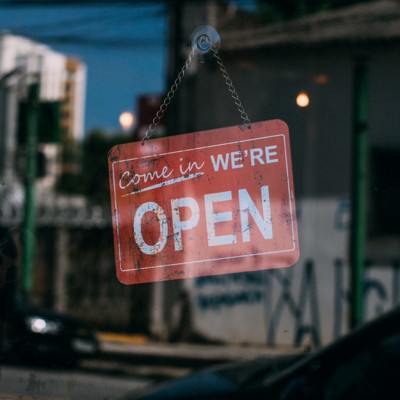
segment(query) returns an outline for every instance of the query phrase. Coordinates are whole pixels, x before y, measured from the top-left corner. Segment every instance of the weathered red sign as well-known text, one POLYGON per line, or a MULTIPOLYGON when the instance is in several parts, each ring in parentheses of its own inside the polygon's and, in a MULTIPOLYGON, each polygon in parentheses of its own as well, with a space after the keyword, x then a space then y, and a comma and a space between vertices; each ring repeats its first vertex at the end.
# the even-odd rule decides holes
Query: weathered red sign
POLYGON ((109 156, 109 167, 116 266, 118 279, 126 284, 140 283, 292 266, 299 258, 299 251, 289 138, 287 126, 281 120, 252 123, 251 128, 238 126, 174 136, 116 146, 111 149, 109 156))

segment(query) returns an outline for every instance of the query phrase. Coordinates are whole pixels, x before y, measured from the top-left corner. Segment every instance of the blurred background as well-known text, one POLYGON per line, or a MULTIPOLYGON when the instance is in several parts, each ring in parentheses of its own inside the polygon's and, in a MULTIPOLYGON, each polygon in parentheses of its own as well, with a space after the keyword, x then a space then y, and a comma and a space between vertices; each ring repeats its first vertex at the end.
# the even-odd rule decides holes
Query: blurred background
MULTIPOLYGON (((400 147, 398 102, 396 97, 400 91, 400 2, 396 0, 262 0, 89 1, 0 0, 0 274, 4 316, 17 301, 84 320, 103 332, 130 334, 161 343, 216 343, 284 348, 316 348, 329 343, 364 322, 396 306, 400 301, 400 190, 398 170, 400 147), (251 122, 280 119, 289 124, 301 255, 298 265, 287 269, 126 286, 116 280, 108 177, 107 154, 112 145, 141 140, 190 53, 192 32, 200 25, 215 26, 221 37, 220 54, 251 122)), ((165 136, 241 124, 240 116, 214 58, 194 57, 155 136, 165 136)))

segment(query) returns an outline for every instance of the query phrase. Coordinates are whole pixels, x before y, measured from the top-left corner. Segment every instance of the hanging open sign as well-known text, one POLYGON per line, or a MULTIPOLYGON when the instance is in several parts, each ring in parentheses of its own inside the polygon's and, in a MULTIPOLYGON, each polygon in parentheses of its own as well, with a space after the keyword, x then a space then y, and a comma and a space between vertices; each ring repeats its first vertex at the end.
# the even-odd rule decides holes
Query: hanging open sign
POLYGON ((109 168, 117 278, 124 283, 129 284, 286 267, 293 265, 298 260, 299 250, 288 130, 286 124, 278 120, 250 124, 250 128, 238 126, 155 139, 149 141, 126 144, 113 147, 109 155, 109 168))

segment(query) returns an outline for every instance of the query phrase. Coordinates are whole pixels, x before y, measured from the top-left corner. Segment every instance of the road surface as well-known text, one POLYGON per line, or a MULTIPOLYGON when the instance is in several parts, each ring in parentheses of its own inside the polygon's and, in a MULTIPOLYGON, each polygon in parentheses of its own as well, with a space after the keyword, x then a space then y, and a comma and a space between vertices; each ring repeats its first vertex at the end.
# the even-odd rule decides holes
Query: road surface
POLYGON ((109 363, 104 368, 67 370, 56 370, 34 367, 7 365, 0 365, 0 400, 33 400, 67 400, 110 400, 117 399, 129 392, 152 387, 161 380, 153 374, 139 373, 135 376, 124 371, 124 367, 119 364, 113 365, 109 363))

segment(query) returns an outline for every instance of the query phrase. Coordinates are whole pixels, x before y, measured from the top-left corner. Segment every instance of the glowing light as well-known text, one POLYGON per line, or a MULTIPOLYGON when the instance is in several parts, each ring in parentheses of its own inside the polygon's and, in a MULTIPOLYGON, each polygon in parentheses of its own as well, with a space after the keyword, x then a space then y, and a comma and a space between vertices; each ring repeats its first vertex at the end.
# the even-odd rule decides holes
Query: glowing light
POLYGON ((134 115, 130 112, 123 112, 119 117, 119 122, 122 127, 124 131, 129 131, 130 129, 133 125, 135 121, 135 119, 134 115))
POLYGON ((301 92, 297 95, 296 100, 297 107, 298 106, 304 108, 309 106, 310 100, 308 94, 305 92, 301 92))
POLYGON ((32 321, 31 328, 33 332, 38 333, 43 333, 46 329, 46 321, 42 320, 44 319, 37 318, 32 321))

